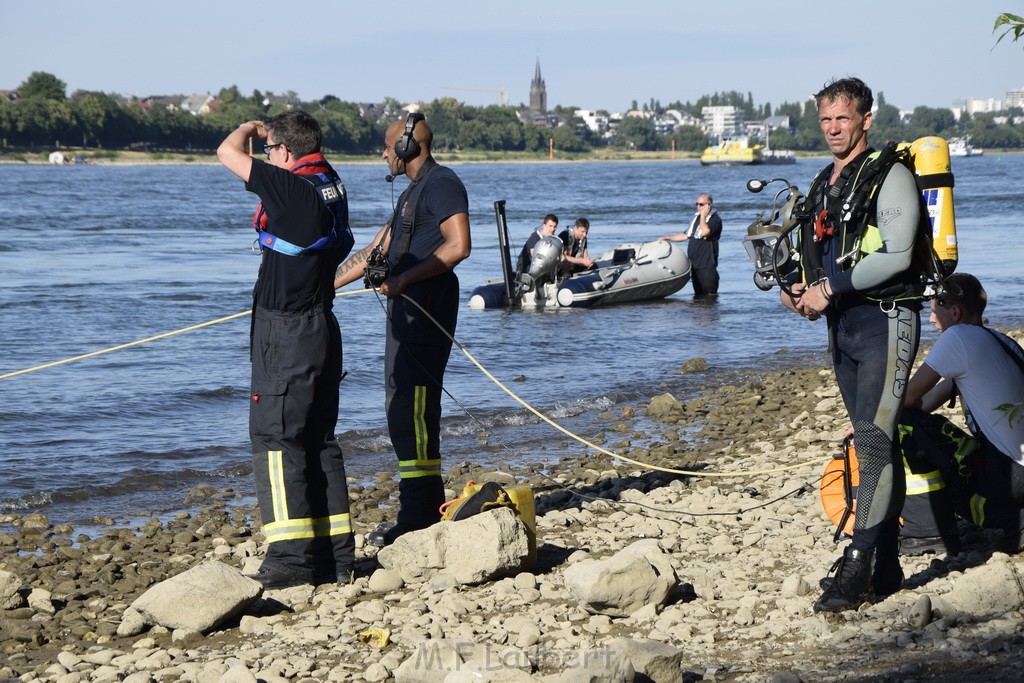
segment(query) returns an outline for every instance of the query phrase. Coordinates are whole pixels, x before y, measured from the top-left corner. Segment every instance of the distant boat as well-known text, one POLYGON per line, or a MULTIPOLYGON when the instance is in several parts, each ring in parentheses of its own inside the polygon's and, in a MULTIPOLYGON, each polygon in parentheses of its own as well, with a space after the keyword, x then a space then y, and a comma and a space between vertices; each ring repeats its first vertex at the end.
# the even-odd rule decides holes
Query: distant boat
POLYGON ((769 129, 766 125, 765 132, 765 143, 762 152, 763 163, 776 165, 787 164, 795 164, 796 160, 796 155, 794 151, 788 150, 774 150, 769 147, 769 129))
POLYGON ((984 153, 982 149, 970 146, 970 136, 966 135, 962 137, 956 137, 948 139, 949 151, 951 157, 959 157, 980 156, 984 153))
POLYGON ((766 147, 762 151, 762 159, 764 164, 796 164, 796 155, 794 151, 788 150, 773 150, 766 147))
POLYGON ((754 165, 764 163, 762 145, 750 145, 747 138, 732 140, 727 138, 722 140, 719 144, 707 147, 700 158, 701 165, 717 166, 754 165))

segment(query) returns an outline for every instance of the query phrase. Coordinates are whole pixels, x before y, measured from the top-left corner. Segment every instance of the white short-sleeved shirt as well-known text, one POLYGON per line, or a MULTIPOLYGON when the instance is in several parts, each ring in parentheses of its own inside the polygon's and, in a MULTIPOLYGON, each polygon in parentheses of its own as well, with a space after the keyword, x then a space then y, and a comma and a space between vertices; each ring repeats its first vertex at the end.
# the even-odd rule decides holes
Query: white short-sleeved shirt
POLYGON ((1024 464, 1024 419, 1019 418, 1011 425, 1008 411, 996 409, 998 405, 1024 403, 1024 374, 1010 356, 1004 344, 1014 345, 1007 336, 995 332, 1004 340, 1001 344, 989 330, 977 325, 959 324, 950 327, 941 333, 924 362, 942 377, 954 380, 964 403, 980 430, 993 445, 1016 462, 1024 464))

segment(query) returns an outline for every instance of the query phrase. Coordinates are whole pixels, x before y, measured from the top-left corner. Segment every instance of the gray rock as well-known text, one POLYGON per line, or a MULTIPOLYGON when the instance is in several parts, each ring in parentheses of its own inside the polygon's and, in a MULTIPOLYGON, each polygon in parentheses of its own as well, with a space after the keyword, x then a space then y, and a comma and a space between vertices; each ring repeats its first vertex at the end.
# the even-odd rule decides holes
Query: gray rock
POLYGON ((612 616, 627 616, 648 605, 663 605, 671 592, 677 585, 678 579, 668 557, 662 551, 657 541, 650 539, 636 542, 606 560, 585 560, 569 566, 564 573, 564 584, 572 596, 581 602, 586 609, 592 612, 612 616))
MULTIPOLYGON (((619 656, 609 647, 577 650, 565 654, 561 674, 550 679, 558 683, 632 683, 637 680, 636 673, 628 659, 619 656)), ((679 674, 677 680, 681 680, 681 674, 679 674)))
POLYGON ((435 683, 439 681, 454 683, 477 681, 510 682, 531 680, 530 673, 534 665, 526 651, 514 648, 499 648, 491 644, 474 643, 466 640, 439 639, 421 641, 414 652, 394 670, 395 683, 435 683))
POLYGON ((685 360, 679 370, 680 374, 686 374, 696 372, 703 372, 708 370, 709 366, 705 358, 700 357, 685 360))
POLYGON ((614 652, 616 657, 626 659, 633 668, 636 674, 644 676, 639 680, 649 680, 653 683, 678 683, 681 678, 683 651, 664 643, 647 639, 616 638, 608 644, 608 649, 614 652))
POLYGON ((493 669, 473 670, 463 670, 452 672, 443 678, 443 683, 531 683, 537 680, 529 674, 520 670, 498 667, 493 669))
POLYGON ((380 550, 377 558, 382 567, 394 571, 407 583, 419 582, 440 572, 452 577, 460 584, 476 584, 500 577, 514 575, 524 569, 529 557, 529 540, 526 527, 511 509, 502 507, 490 510, 461 521, 439 523, 425 529, 408 533, 398 538, 395 543, 380 550))
POLYGON ((792 672, 775 672, 769 679, 769 683, 802 683, 802 679, 799 675, 792 672))
POLYGON ((52 615, 56 613, 56 608, 51 600, 52 596, 50 592, 44 589, 38 588, 33 588, 30 592, 27 598, 28 606, 32 608, 36 613, 43 614, 52 615))
POLYGON ((648 405, 648 414, 653 417, 662 417, 671 414, 681 412, 682 406, 678 400, 670 394, 666 393, 652 398, 648 405))
POLYGON ((135 609, 129 607, 124 610, 121 621, 116 630, 117 635, 124 637, 130 637, 140 634, 145 629, 146 623, 145 618, 135 609))
POLYGON ((187 645, 194 644, 202 640, 203 638, 202 634, 198 631, 190 629, 178 628, 180 629, 174 629, 171 635, 172 642, 179 645, 187 645))
POLYGON ((443 679, 449 673, 458 671, 465 666, 465 659, 462 653, 466 644, 442 639, 421 641, 412 654, 401 663, 393 672, 396 683, 434 683, 443 679))
POLYGON ((257 683, 257 678, 242 662, 236 662, 218 679, 218 683, 257 683))
MULTIPOLYGON (((122 683, 151 683, 153 679, 151 675, 147 672, 135 672, 122 679, 122 683)), ((116 677, 114 680, 118 680, 116 677)))
POLYGON ((170 629, 186 629, 205 632, 242 612, 262 594, 262 586, 254 580, 244 576, 236 569, 215 560, 208 560, 193 568, 153 586, 132 603, 131 607, 143 615, 147 623, 160 625, 170 629))
POLYGON ((378 593, 389 593, 399 590, 404 587, 404 582, 401 576, 396 572, 382 568, 375 571, 369 578, 368 587, 371 592, 378 593))
POLYGON ((536 589, 537 585, 537 579, 535 575, 529 572, 523 572, 515 576, 514 581, 514 586, 518 589, 536 589))
POLYGON ((386 667, 379 663, 372 663, 364 672, 362 678, 365 681, 369 683, 378 683, 387 679, 390 675, 386 667))
POLYGON ((428 584, 430 591, 436 593, 441 593, 458 587, 460 583, 456 577, 446 572, 442 571, 430 577, 428 584))
POLYGON ((13 573, 4 570, 0 570, 0 610, 9 610, 22 607, 25 603, 23 596, 19 593, 22 583, 21 579, 13 573))
POLYGON ((921 595, 909 609, 906 614, 906 620, 909 626, 915 629, 920 629, 926 626, 930 623, 932 615, 932 603, 929 595, 921 595))
POLYGON ((780 592, 783 597, 796 597, 806 595, 811 591, 811 586, 804 578, 798 575, 791 575, 784 580, 780 592))
POLYGON ((1010 562, 992 560, 987 564, 969 569, 957 580, 952 589, 945 597, 945 601, 953 610, 965 612, 976 616, 1001 614, 1013 610, 1019 609, 1024 603, 1024 592, 1021 585, 1021 579, 1010 562))

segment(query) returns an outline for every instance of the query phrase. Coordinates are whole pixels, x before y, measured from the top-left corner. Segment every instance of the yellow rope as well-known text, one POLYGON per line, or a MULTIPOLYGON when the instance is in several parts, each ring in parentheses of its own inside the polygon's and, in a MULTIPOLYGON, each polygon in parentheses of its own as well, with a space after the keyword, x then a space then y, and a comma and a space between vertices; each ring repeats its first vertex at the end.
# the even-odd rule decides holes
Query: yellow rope
POLYGON ((417 302, 403 293, 402 297, 411 302, 431 320, 460 350, 469 360, 500 388, 534 415, 564 434, 588 447, 616 459, 648 469, 674 474, 702 477, 745 477, 755 475, 778 473, 802 468, 812 464, 822 462, 820 458, 778 468, 730 473, 693 471, 667 468, 635 460, 610 451, 583 438, 566 429, 533 407, 513 392, 492 374, 480 363, 428 312, 417 302))
MULTIPOLYGON (((742 477, 783 472, 802 468, 821 461, 816 459, 778 468, 730 473, 694 471, 668 468, 635 460, 608 450, 587 440, 563 427, 533 407, 512 391, 491 373, 427 311, 417 302, 403 293, 402 297, 411 302, 429 318, 460 350, 464 355, 494 383, 516 401, 540 419, 564 434, 588 447, 615 459, 648 469, 674 474, 702 477, 742 477)), ((250 309, 235 314, 127 343, 72 357, 0 375, 0 380, 93 357, 210 326, 252 314, 250 309)), ((337 293, 338 297, 367 292, 371 289, 361 289, 337 293)))
MULTIPOLYGON (((199 329, 231 320, 251 314, 251 309, 235 314, 169 332, 84 354, 0 375, 0 380, 89 358, 116 351, 183 333, 199 329)), ((337 294, 336 296, 344 296, 371 291, 368 289, 360 289, 337 294)))

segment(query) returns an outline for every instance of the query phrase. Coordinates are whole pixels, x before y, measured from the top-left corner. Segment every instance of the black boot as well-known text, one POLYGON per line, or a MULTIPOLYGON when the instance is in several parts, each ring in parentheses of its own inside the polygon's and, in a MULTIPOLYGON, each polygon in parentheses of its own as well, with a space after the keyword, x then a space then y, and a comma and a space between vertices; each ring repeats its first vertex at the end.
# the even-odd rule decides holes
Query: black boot
POLYGON ((814 612, 838 612, 849 609, 856 609, 861 603, 871 601, 875 595, 872 583, 872 573, 874 561, 874 549, 860 550, 847 547, 843 555, 837 562, 835 576, 814 605, 814 612))
POLYGON ((366 540, 366 545, 377 547, 385 547, 391 545, 401 536, 411 531, 418 530, 419 527, 414 527, 397 522, 386 522, 381 524, 367 535, 366 540))
POLYGON ((882 599, 904 588, 904 574, 899 561, 900 547, 900 539, 897 535, 890 538, 880 539, 875 550, 875 557, 872 575, 872 586, 876 599, 882 599))

